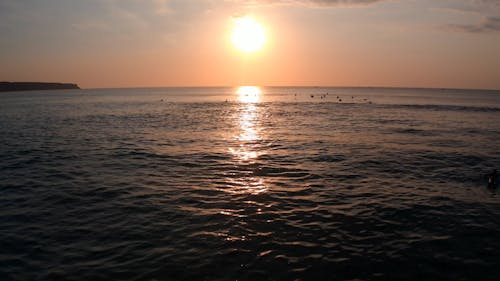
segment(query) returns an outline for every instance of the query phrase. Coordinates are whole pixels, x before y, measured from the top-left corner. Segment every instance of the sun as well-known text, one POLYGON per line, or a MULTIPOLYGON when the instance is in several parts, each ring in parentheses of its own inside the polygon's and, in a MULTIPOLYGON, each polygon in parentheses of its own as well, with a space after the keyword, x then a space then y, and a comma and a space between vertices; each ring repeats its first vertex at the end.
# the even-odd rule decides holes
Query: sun
POLYGON ((264 27, 261 24, 251 17, 246 16, 244 17, 239 17, 234 19, 234 24, 231 39, 233 44, 237 49, 246 53, 251 53, 260 50, 264 45, 266 41, 266 35, 264 27))

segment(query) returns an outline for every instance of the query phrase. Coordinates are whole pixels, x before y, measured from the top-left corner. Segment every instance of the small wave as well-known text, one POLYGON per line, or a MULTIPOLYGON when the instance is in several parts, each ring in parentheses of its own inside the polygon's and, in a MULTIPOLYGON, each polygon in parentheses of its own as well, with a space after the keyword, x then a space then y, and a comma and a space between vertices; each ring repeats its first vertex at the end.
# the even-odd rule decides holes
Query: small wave
POLYGON ((390 105, 384 105, 384 107, 390 107, 406 109, 428 110, 433 111, 445 111, 466 112, 500 112, 500 107, 476 106, 472 106, 450 105, 439 105, 429 104, 425 105, 409 104, 394 104, 390 105))
POLYGON ((327 162, 332 163, 337 162, 341 162, 347 159, 345 155, 320 155, 316 157, 313 157, 311 160, 315 162, 327 162))
POLYGON ((413 135, 426 136, 432 136, 436 135, 436 133, 431 131, 426 130, 422 130, 413 128, 395 128, 397 129, 393 129, 390 131, 394 133, 405 134, 413 135))

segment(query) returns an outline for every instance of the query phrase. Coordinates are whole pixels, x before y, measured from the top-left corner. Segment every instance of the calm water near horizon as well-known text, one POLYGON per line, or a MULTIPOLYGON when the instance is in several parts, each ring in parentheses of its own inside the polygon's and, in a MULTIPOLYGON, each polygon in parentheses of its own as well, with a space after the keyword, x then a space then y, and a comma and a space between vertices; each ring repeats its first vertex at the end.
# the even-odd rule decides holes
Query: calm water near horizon
POLYGON ((381 280, 498 280, 500 259, 500 188, 488 189, 484 175, 500 167, 500 91, 378 88, 267 87, 218 88, 195 88, 105 89, 0 93, 0 280, 381 280))

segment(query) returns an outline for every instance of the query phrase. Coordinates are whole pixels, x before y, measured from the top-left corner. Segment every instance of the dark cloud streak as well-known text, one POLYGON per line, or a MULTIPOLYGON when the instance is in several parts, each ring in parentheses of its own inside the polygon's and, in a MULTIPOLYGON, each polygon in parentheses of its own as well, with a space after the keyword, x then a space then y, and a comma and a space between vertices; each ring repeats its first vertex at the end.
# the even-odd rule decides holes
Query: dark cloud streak
POLYGON ((448 29, 459 32, 472 33, 500 33, 500 17, 486 17, 476 24, 463 25, 459 24, 452 24, 447 26, 448 29))
POLYGON ((238 2, 243 3, 254 5, 261 5, 284 4, 282 5, 291 4, 296 4, 316 6, 326 6, 324 7, 333 6, 355 6, 372 4, 380 2, 389 1, 387 0, 234 0, 234 2, 238 2))
POLYGON ((386 1, 388 0, 310 0, 308 1, 302 1, 305 2, 309 2, 318 4, 323 5, 360 5, 369 4, 386 1))

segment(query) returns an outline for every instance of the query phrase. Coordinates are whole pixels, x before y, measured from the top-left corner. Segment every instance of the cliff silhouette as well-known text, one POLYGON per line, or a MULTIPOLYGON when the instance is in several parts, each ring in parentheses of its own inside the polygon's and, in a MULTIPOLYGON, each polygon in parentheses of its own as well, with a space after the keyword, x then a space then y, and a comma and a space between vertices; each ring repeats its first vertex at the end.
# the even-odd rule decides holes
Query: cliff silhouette
POLYGON ((46 90, 53 90, 74 89, 80 89, 77 84, 67 83, 56 83, 34 82, 0 82, 0 92, 13 91, 23 91, 46 90))

